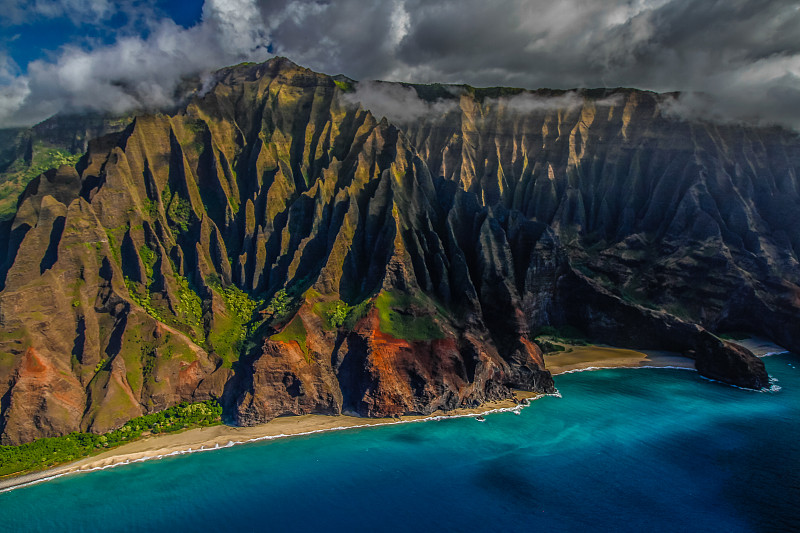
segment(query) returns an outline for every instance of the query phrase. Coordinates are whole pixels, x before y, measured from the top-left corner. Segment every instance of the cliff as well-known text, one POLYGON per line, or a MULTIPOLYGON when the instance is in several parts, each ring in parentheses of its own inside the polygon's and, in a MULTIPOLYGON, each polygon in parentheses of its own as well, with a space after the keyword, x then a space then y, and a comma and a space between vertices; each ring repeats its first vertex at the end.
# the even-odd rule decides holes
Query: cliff
MULTIPOLYGON (((700 128, 657 116, 650 93, 624 90, 622 100, 588 93, 567 110, 512 114, 486 95, 467 90, 447 112, 397 127, 344 97, 352 85, 278 59, 259 65, 243 65, 219 71, 215 88, 174 113, 139 115, 122 131, 94 139, 79 162, 45 172, 26 187, 13 218, 0 228, 3 256, 0 273, 0 437, 7 444, 79 430, 107 431, 131 418, 185 401, 221 398, 227 417, 240 424, 253 424, 288 414, 353 412, 367 417, 428 413, 510 396, 513 388, 549 392, 554 385, 533 337, 542 325, 576 325, 596 339, 631 346, 676 349, 696 358, 701 374, 756 389, 768 384, 763 364, 750 353, 715 337, 706 328, 738 327, 745 317, 736 306, 759 305, 770 312, 751 327, 793 347, 797 332, 780 324, 798 315, 796 216, 780 210, 797 195, 798 144, 785 132, 739 129, 751 146, 782 142, 781 157, 749 156, 736 164, 720 161, 715 169, 746 175, 754 190, 734 190, 741 204, 718 201, 712 211, 707 200, 731 191, 700 162, 721 157, 689 146, 683 128, 700 128), (756 195, 758 179, 786 193, 756 195), (705 233, 683 227, 696 220, 705 233)), ((707 142, 735 158, 745 152, 707 126, 707 142)))
POLYGON ((87 150, 90 140, 107 134, 120 131, 131 122, 133 116, 116 117, 93 114, 84 115, 56 115, 30 128, 0 129, 0 220, 11 218, 15 212, 19 195, 31 180, 45 171, 65 164, 74 165, 87 150))
POLYGON ((423 99, 436 99, 444 113, 428 114, 403 126, 406 133, 432 171, 480 197, 484 205, 501 205, 552 227, 566 247, 570 262, 579 272, 630 304, 663 311, 715 331, 747 330, 768 337, 794 351, 800 351, 800 314, 798 310, 800 274, 800 212, 796 208, 800 193, 800 143, 797 134, 779 129, 683 121, 669 114, 670 104, 677 96, 626 89, 605 89, 574 91, 526 91, 445 86, 412 86, 423 99))

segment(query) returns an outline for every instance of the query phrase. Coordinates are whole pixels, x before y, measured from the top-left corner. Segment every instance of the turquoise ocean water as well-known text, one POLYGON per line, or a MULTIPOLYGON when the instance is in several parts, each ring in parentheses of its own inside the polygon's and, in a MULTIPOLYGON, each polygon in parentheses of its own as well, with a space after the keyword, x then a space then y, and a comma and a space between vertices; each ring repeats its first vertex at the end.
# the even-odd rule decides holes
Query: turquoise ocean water
POLYGON ((702 379, 691 371, 654 369, 601 370, 557 376, 556 383, 562 396, 541 398, 519 414, 503 413, 487 416, 485 423, 466 418, 341 431, 243 445, 211 452, 191 454, 65 477, 0 494, 0 531, 324 531, 800 531, 800 359, 789 354, 764 358, 770 375, 778 379, 781 390, 770 394, 745 391, 702 379))

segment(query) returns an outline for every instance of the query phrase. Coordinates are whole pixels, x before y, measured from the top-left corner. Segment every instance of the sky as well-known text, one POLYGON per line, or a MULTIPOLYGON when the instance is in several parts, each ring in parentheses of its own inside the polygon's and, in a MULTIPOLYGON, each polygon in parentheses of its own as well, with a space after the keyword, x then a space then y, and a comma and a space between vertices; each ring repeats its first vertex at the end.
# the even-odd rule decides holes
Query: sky
POLYGON ((663 92, 682 91, 675 113, 682 118, 780 125, 800 131, 800 2, 793 0, 206 0, 0 0, 0 127, 29 126, 59 112, 95 111, 121 113, 135 109, 158 109, 174 102, 182 80, 210 75, 217 68, 245 61, 263 61, 280 54, 303 66, 330 74, 344 74, 356 80, 462 83, 478 86, 511 86, 528 88, 633 87, 663 92))

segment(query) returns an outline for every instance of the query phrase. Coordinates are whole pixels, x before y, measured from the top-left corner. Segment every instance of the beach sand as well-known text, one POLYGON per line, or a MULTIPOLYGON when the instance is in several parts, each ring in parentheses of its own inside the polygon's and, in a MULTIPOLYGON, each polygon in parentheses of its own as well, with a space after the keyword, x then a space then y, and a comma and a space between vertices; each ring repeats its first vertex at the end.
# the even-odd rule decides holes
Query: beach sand
POLYGON ((555 376, 561 374, 572 372, 605 368, 670 367, 694 369, 694 361, 677 353, 664 351, 639 351, 599 345, 580 346, 568 345, 566 351, 545 355, 545 366, 555 376))
MULTIPOLYGON (((415 416, 404 416, 399 418, 371 419, 349 416, 306 415, 281 417, 264 424, 251 427, 236 427, 224 425, 192 429, 181 432, 147 437, 100 453, 69 464, 58 466, 44 471, 0 479, 0 492, 14 488, 68 474, 83 472, 172 455, 215 449, 253 441, 328 431, 422 421, 445 417, 477 416, 494 412, 518 409, 521 401, 542 396, 535 393, 517 391, 514 399, 487 403, 479 407, 415 416)), ((666 367, 695 368, 692 360, 671 352, 640 351, 593 345, 589 346, 568 346, 566 351, 544 356, 546 367, 554 376, 569 372, 606 368, 629 367, 666 367)))
POLYGON ((766 339, 758 337, 752 337, 742 340, 733 340, 732 342, 743 346, 759 357, 763 357, 767 355, 782 353, 787 351, 786 349, 766 339))

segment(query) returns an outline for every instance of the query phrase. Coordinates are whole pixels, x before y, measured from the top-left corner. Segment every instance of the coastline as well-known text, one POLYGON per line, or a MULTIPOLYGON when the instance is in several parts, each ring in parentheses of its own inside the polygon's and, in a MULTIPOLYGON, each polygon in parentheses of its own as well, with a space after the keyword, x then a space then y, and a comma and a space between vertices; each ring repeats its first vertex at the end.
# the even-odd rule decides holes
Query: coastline
POLYGON ((566 345, 568 350, 545 355, 545 365, 553 376, 575 372, 615 368, 677 368, 695 370, 694 360, 674 352, 650 350, 639 351, 602 345, 590 345, 586 346, 566 345))
POLYGON ((748 349, 755 355, 758 357, 765 357, 771 355, 779 354, 788 352, 788 350, 764 338, 758 337, 749 337, 749 338, 731 341, 748 349))
MULTIPOLYGON (((488 402, 478 407, 435 412, 429 415, 410 415, 397 418, 364 418, 346 415, 334 416, 312 414, 308 415, 280 417, 266 423, 250 427, 241 427, 222 425, 191 429, 180 432, 146 437, 74 462, 31 473, 0 479, 0 494, 18 488, 71 474, 94 471, 132 463, 158 459, 168 456, 214 450, 257 441, 350 429, 465 417, 474 417, 500 412, 519 411, 524 405, 525 400, 534 400, 546 395, 523 391, 515 391, 515 398, 500 401, 488 402)), ((555 376, 576 372, 613 368, 678 368, 694 370, 694 361, 673 352, 659 351, 639 351, 600 345, 580 346, 568 345, 566 351, 545 355, 545 366, 555 376)), ((761 357, 783 350, 779 347, 762 339, 749 339, 739 342, 761 357)))
POLYGON ((360 428, 466 417, 475 417, 500 412, 518 412, 528 402, 547 395, 525 391, 515 391, 513 399, 488 402, 476 408, 466 408, 449 411, 437 411, 429 415, 409 415, 396 418, 364 418, 346 415, 332 416, 315 414, 279 417, 269 422, 249 427, 221 425, 191 429, 180 432, 146 437, 77 461, 41 471, 24 474, 0 480, 0 493, 67 475, 104 469, 122 465, 189 453, 214 450, 257 441, 360 428))

